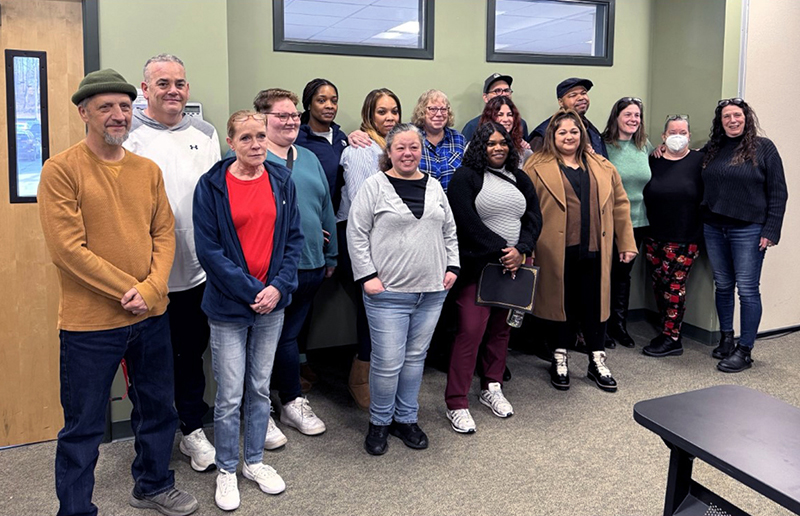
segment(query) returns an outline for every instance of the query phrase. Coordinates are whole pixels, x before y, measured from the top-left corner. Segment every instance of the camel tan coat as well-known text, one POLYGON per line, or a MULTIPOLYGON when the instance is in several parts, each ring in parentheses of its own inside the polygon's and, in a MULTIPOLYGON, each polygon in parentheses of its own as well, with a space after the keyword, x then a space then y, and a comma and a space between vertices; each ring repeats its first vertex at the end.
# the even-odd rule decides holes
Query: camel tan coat
MULTIPOLYGON (((539 199, 543 222, 542 230, 537 243, 534 263, 540 268, 533 315, 547 320, 566 321, 564 302, 564 267, 566 243, 566 196, 560 168, 555 158, 542 161, 540 156, 533 156, 525 164, 524 169, 532 181, 539 199)), ((600 292, 601 322, 607 320, 610 314, 610 278, 612 259, 619 259, 619 255, 612 257, 614 237, 619 251, 638 253, 633 233, 628 199, 616 168, 605 158, 596 154, 587 154, 586 159, 589 171, 595 177, 597 184, 601 225, 600 253, 601 259, 601 287, 600 292)))

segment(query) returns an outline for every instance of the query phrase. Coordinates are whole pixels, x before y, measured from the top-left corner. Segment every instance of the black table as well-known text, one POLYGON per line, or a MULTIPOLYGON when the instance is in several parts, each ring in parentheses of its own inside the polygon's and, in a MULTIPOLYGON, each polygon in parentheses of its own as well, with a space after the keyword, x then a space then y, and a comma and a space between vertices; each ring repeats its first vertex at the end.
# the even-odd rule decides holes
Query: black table
POLYGON ((707 489, 692 479, 693 458, 698 458, 795 513, 800 515, 800 409, 760 392, 740 386, 722 385, 640 402, 634 406, 634 419, 640 424, 660 436, 671 450, 664 515, 719 515, 748 516, 745 512, 707 489))

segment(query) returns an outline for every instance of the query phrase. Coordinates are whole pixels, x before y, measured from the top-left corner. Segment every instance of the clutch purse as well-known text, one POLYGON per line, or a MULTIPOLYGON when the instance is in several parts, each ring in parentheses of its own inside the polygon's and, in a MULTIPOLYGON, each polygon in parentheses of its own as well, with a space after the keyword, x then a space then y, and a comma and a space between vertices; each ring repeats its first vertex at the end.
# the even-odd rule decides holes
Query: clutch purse
POLYGON ((503 264, 489 263, 483 268, 478 284, 476 300, 476 305, 513 309, 532 314, 539 267, 526 265, 521 266, 515 273, 515 278, 505 270, 503 264))

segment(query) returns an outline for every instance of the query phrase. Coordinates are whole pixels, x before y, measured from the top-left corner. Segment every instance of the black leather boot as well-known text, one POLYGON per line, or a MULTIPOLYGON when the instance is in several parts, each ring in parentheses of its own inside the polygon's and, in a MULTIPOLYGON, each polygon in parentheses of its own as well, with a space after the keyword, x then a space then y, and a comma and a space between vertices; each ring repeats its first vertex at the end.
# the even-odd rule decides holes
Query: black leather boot
MULTIPOLYGON (((627 330, 627 321, 631 284, 631 280, 629 274, 624 274, 621 270, 616 272, 612 271, 610 304, 611 312, 607 325, 607 336, 614 340, 618 344, 625 347, 632 348, 635 346, 635 342, 629 334, 627 330)), ((624 267, 628 264, 622 264, 614 263, 620 267, 624 267)))
POLYGON ((712 357, 716 359, 724 359, 728 357, 733 353, 735 346, 734 335, 734 331, 722 331, 719 344, 712 352, 712 357))
POLYGON ((568 390, 570 386, 570 382, 568 368, 568 357, 566 349, 561 348, 555 350, 549 371, 553 387, 559 390, 568 390))
POLYGON ((599 388, 607 392, 616 392, 618 387, 617 383, 605 363, 606 355, 605 351, 592 351, 588 367, 587 376, 594 381, 599 388))
POLYGON ((736 346, 734 352, 729 356, 718 363, 717 367, 721 372, 734 373, 743 371, 752 367, 751 349, 736 346))

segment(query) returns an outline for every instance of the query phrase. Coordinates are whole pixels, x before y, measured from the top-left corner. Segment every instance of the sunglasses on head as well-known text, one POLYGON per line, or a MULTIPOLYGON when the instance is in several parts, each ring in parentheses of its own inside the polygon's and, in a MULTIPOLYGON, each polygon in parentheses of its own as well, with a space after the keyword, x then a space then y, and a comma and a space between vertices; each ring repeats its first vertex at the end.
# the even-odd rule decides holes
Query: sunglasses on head
POLYGON ((669 122, 677 120, 683 120, 688 122, 689 120, 689 116, 685 114, 672 114, 667 116, 666 121, 667 122, 669 122))
POLYGON ((643 103, 641 99, 637 97, 624 97, 617 101, 621 103, 624 102, 630 102, 635 103, 641 107, 643 103))
POLYGON ((718 107, 724 107, 731 104, 738 106, 742 106, 744 104, 744 100, 738 97, 736 98, 724 99, 719 101, 718 103, 718 107))

